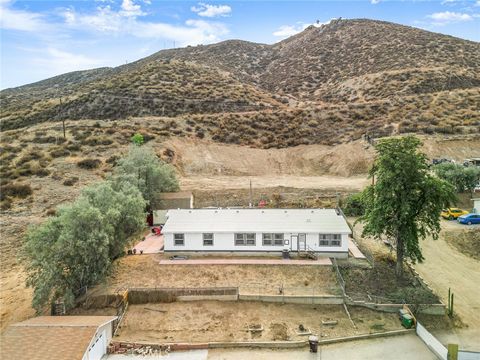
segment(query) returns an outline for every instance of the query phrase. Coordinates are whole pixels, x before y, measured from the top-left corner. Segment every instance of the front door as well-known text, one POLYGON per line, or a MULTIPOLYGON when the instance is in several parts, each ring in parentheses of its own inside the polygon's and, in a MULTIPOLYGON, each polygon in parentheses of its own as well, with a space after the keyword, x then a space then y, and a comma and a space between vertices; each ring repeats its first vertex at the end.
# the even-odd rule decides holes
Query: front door
POLYGON ((306 234, 299 234, 298 237, 298 251, 305 251, 306 249, 306 234))
POLYGON ((291 247, 291 251, 298 251, 298 235, 291 235, 290 245, 291 247))

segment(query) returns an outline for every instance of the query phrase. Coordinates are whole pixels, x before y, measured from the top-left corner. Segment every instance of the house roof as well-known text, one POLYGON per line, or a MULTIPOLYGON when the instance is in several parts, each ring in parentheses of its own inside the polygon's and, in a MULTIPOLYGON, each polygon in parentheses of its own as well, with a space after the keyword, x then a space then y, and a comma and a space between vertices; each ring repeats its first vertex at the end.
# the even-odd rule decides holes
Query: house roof
POLYGON ((338 215, 335 209, 176 209, 168 211, 166 224, 161 232, 166 233, 211 232, 262 232, 325 233, 337 233, 350 234, 351 231, 343 215, 338 215))
POLYGON ((41 316, 11 325, 4 331, 0 337, 0 354, 2 359, 31 360, 81 360, 97 331, 99 327, 115 320, 116 316, 41 316))

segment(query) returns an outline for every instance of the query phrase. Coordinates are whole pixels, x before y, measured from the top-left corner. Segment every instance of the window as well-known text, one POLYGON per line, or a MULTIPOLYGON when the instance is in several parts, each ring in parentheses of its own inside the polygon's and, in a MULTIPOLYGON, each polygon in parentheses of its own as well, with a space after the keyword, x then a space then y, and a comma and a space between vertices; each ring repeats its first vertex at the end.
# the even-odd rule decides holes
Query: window
POLYGON ((341 246, 341 235, 339 234, 320 234, 319 237, 319 246, 341 246))
POLYGON ((263 233, 262 236, 262 244, 265 246, 282 246, 284 242, 284 234, 282 233, 278 233, 274 234, 270 233, 263 233))
POLYGON ((282 233, 280 234, 275 234, 274 237, 274 245, 277 246, 283 246, 284 234, 282 233))
POLYGON ((272 244, 273 236, 274 235, 269 233, 265 233, 263 234, 262 235, 262 242, 263 246, 271 246, 272 244))
POLYGON ((184 244, 184 234, 174 234, 174 246, 183 246, 184 244))
POLYGON ((203 233, 203 245, 206 246, 213 246, 213 243, 214 237, 213 233, 203 233))
POLYGON ((246 245, 251 246, 255 246, 256 242, 256 234, 254 233, 235 233, 234 237, 235 241, 235 246, 244 246, 246 245))

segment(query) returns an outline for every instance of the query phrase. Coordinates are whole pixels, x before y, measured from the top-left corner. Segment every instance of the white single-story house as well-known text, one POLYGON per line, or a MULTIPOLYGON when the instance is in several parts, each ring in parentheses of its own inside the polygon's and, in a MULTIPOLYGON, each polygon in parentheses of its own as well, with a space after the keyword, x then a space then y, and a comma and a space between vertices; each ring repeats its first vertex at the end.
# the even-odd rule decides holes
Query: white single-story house
POLYGON ((114 316, 39 316, 9 326, 0 336, 0 355, 1 359, 30 360, 100 360, 107 353, 107 347, 111 340, 113 329, 113 321, 118 318, 114 316))
POLYGON ((475 213, 480 214, 480 198, 475 198, 471 199, 473 202, 473 208, 472 212, 475 213))
POLYGON ((250 209, 220 208, 218 209, 184 209, 168 210, 167 219, 162 231, 164 238, 164 251, 181 253, 188 252, 199 252, 212 253, 227 252, 252 253, 281 253, 284 249, 292 252, 311 251, 323 256, 344 258, 348 256, 348 240, 351 230, 343 215, 334 209, 250 209))

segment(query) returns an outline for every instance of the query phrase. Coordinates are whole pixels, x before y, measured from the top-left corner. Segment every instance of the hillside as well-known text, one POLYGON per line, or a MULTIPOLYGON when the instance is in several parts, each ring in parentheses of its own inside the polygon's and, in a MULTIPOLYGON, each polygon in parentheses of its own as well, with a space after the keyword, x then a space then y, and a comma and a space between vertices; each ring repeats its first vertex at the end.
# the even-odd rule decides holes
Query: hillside
POLYGON ((480 93, 480 44, 473 42, 387 22, 358 19, 354 20, 335 20, 319 27, 311 26, 301 33, 273 45, 258 44, 239 40, 231 40, 211 45, 164 50, 133 63, 115 68, 104 68, 65 74, 36 83, 0 92, 1 107, 0 116, 2 130, 14 129, 47 121, 90 119, 116 120, 131 117, 158 116, 170 118, 171 126, 161 126, 164 135, 181 135, 173 130, 188 119, 193 130, 184 132, 184 136, 206 137, 215 141, 262 147, 283 147, 304 144, 331 144, 352 141, 367 133, 380 136, 406 132, 429 133, 478 133, 480 93))

